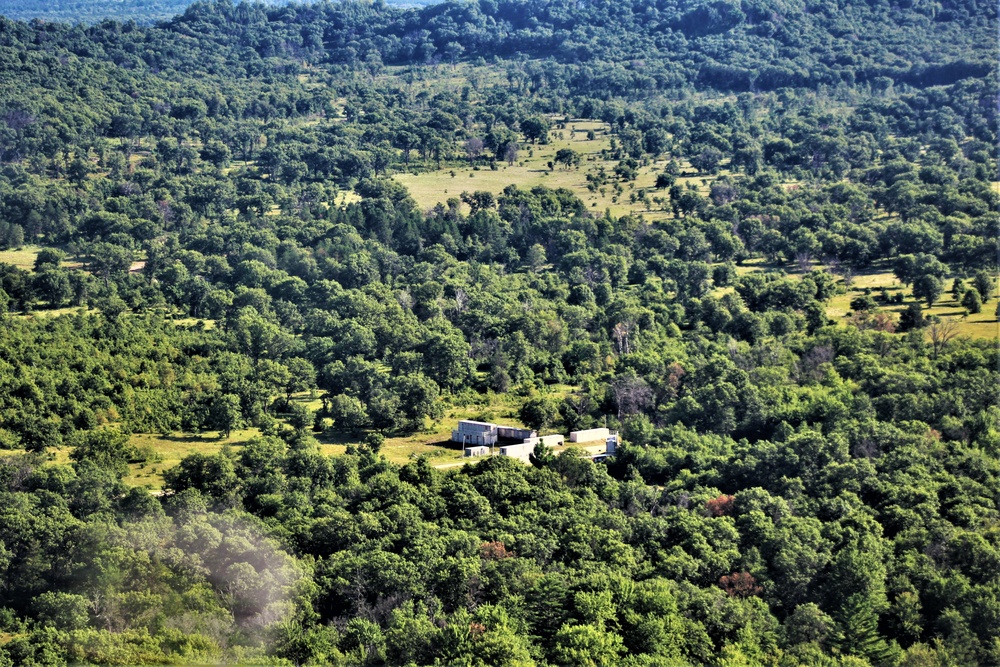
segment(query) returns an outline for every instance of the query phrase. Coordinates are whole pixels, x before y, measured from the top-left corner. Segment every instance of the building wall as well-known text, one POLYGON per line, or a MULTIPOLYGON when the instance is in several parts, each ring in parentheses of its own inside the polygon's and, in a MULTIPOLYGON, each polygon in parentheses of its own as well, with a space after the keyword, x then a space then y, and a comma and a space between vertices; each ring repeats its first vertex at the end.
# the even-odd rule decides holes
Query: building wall
POLYGON ((596 429, 592 429, 570 432, 570 442, 584 442, 600 440, 604 440, 611 434, 608 428, 597 428, 596 429))
POLYGON ((534 444, 521 444, 517 444, 507 445, 500 448, 500 454, 504 456, 508 456, 516 458, 525 459, 534 451, 534 444))
POLYGON ((472 433, 462 432, 458 430, 453 430, 451 440, 454 442, 469 446, 479 445, 480 446, 491 446, 495 445, 497 441, 497 437, 495 433, 472 433))
POLYGON ((498 436, 506 439, 525 440, 525 439, 537 436, 537 432, 533 431, 533 430, 507 426, 497 426, 498 436))

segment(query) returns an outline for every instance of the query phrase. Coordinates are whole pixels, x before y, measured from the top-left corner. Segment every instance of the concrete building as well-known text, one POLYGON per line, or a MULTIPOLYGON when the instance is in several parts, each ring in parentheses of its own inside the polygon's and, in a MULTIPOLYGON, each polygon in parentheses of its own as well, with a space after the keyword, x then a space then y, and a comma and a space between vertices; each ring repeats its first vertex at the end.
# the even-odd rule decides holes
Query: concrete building
POLYGON ((530 462, 529 458, 534 449, 535 444, 527 443, 520 443, 518 444, 504 445, 499 448, 500 455, 515 458, 524 462, 530 462))
POLYGON ((507 426, 497 426, 497 433, 499 438, 522 441, 537 436, 537 432, 529 429, 507 426))
POLYGON ((609 429, 605 428, 597 428, 593 429, 590 429, 578 431, 574 431, 569 434, 569 439, 571 443, 585 442, 589 442, 601 440, 605 440, 611 435, 609 429))
POLYGON ((493 446, 497 443, 498 435, 498 429, 497 425, 491 423, 468 420, 461 420, 458 424, 458 428, 452 431, 451 441, 467 446, 485 446, 489 447, 493 446))
MULTIPOLYGON (((463 445, 464 457, 488 456, 495 446, 499 455, 514 458, 528 463, 535 447, 540 444, 546 447, 558 447, 565 444, 565 437, 560 434, 540 436, 533 430, 470 420, 460 420, 456 429, 452 431, 452 441, 463 445)), ((606 457, 614 454, 617 447, 617 434, 613 434, 605 428, 571 432, 569 442, 592 443, 604 440, 607 446, 607 451, 598 456, 606 457)))

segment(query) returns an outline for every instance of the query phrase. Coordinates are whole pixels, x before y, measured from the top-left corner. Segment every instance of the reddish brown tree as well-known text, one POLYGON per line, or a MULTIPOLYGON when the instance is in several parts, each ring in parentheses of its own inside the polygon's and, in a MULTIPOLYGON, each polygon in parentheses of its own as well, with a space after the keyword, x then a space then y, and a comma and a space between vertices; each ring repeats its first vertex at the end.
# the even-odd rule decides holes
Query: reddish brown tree
POLYGON ((727 516, 732 514, 734 507, 734 496, 723 494, 715 498, 711 499, 706 502, 706 510, 710 516, 716 517, 727 516))
POLYGON ((750 574, 746 572, 738 572, 730 575, 726 575, 720 578, 719 584, 730 597, 735 597, 744 598, 757 595, 762 592, 762 588, 757 584, 755 578, 750 574))

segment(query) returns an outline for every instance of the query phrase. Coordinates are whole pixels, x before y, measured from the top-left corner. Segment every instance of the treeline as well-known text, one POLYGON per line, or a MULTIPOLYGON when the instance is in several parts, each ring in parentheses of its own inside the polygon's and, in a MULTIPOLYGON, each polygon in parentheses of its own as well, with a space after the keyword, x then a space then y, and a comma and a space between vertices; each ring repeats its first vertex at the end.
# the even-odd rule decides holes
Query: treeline
POLYGON ((992 61, 985 54, 995 51, 988 24, 996 19, 996 8, 974 3, 924 4, 911 6, 903 23, 889 5, 849 3, 678 3, 674 2, 572 3, 557 1, 533 3, 488 1, 469 3, 442 3, 420 10, 379 10, 351 3, 292 6, 276 10, 197 3, 171 24, 174 30, 216 40, 235 38, 264 57, 281 51, 318 62, 354 64, 375 58, 387 63, 452 62, 468 57, 552 57, 566 67, 550 67, 548 74, 566 79, 578 90, 588 90, 585 80, 600 77, 602 85, 589 87, 606 95, 649 94, 685 83, 731 90, 773 90, 778 88, 863 83, 879 85, 882 79, 917 85, 938 85, 967 77, 981 77, 991 71, 992 61), (931 61, 922 45, 935 44, 931 61))
MULTIPOLYGON (((133 21, 139 24, 147 25, 173 18, 182 13, 192 4, 191 0, 10 0, 3 6, 3 14, 9 18, 23 21, 38 20, 92 24, 107 20, 122 22, 133 21)), ((418 6, 432 4, 435 0, 387 0, 388 5, 418 6)), ((283 4, 277 0, 261 0, 264 4, 275 5, 283 4)))

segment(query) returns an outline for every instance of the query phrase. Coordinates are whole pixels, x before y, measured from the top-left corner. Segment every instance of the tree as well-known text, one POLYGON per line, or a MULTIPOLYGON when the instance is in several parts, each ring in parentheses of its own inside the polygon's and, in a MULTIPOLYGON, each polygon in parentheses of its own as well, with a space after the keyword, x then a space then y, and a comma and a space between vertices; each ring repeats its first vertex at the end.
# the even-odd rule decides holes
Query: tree
POLYGON ((890 655, 890 650, 884 639, 878 634, 878 615, 869 599, 863 593, 857 593, 850 596, 837 615, 840 633, 836 643, 844 653, 865 658, 875 664, 882 664, 890 655))
POLYGON ((470 165, 474 165, 475 161, 482 155, 484 144, 483 140, 477 137, 471 137, 464 143, 464 148, 467 158, 469 159, 470 165))
POLYGON ((712 174, 716 172, 720 163, 724 156, 720 150, 712 146, 706 146, 698 153, 690 158, 691 165, 700 172, 712 174))
POLYGON ((512 144, 516 145, 517 141, 517 137, 514 132, 501 123, 496 123, 491 127, 484 140, 485 147, 489 149, 493 154, 493 160, 502 159, 505 155, 508 146, 512 144))
POLYGON ((554 158, 554 162, 557 164, 563 164, 567 169, 580 163, 580 157, 578 153, 572 149, 568 148, 562 148, 557 151, 554 158))
POLYGON ((116 279, 127 273, 132 263, 132 253, 129 249, 109 243, 95 243, 90 250, 90 268, 94 274, 103 278, 106 285, 110 283, 112 279, 116 279))
POLYGON ((299 403, 288 404, 288 422, 290 426, 297 431, 302 432, 314 423, 314 414, 308 407, 299 403))
POLYGON ((913 286, 913 297, 926 301, 929 307, 933 305, 941 295, 943 291, 943 283, 941 279, 934 275, 930 274, 924 274, 916 279, 913 286))
POLYGON ((370 452, 372 455, 376 455, 380 452, 385 440, 384 434, 377 432, 371 432, 366 434, 364 439, 363 444, 370 452))
POLYGON ((104 428, 81 433, 76 436, 76 445, 70 453, 70 458, 75 461, 88 461, 94 463, 103 469, 112 471, 117 477, 124 477, 128 472, 128 464, 139 459, 139 450, 131 444, 129 434, 115 429, 104 428))
POLYGON ((867 312, 877 310, 878 305, 874 298, 869 295, 863 295, 853 299, 850 303, 851 310, 859 312, 867 312))
POLYGON ((42 248, 36 256, 33 267, 36 272, 40 271, 44 268, 59 268, 65 259, 65 253, 60 250, 52 248, 42 248))
POLYGON ((519 411, 519 419, 530 428, 540 431, 545 429, 554 423, 558 417, 559 413, 557 404, 553 399, 546 397, 536 397, 525 402, 521 407, 519 411))
POLYGON ((368 424, 369 420, 367 412, 361 401, 354 397, 343 394, 339 394, 330 398, 328 413, 333 420, 335 428, 349 430, 354 430, 362 428, 368 424))
POLYGON ((470 361, 470 347, 459 330, 452 327, 447 326, 430 333, 420 347, 423 357, 425 373, 441 387, 450 388, 456 388, 468 379, 471 372, 470 361))
POLYGON ((529 456, 530 463, 534 466, 542 468, 552 464, 555 460, 555 456, 551 449, 542 442, 540 440, 534 447, 532 452, 529 456))
POLYGON ((58 447, 62 442, 62 437, 58 425, 51 420, 34 418, 30 420, 21 427, 22 445, 27 451, 32 452, 44 453, 49 448, 58 447))
POLYGON ((970 314, 978 314, 982 309, 982 300, 978 291, 974 288, 965 292, 961 304, 970 314))
POLYGON ((977 291, 984 302, 989 300, 994 296, 995 288, 995 281, 993 276, 989 271, 983 270, 979 270, 973 275, 972 285, 977 291))
POLYGON ((175 467, 164 472, 164 488, 178 495, 189 489, 195 490, 219 501, 227 502, 233 499, 240 488, 241 483, 232 460, 224 451, 213 455, 198 453, 188 455, 175 467))
POLYGON ((557 665, 574 665, 580 667, 612 667, 618 664, 620 654, 624 651, 623 640, 619 635, 605 631, 591 625, 575 625, 565 624, 556 634, 553 640, 552 660, 557 665))
POLYGON ((629 415, 635 414, 650 406, 653 398, 653 393, 647 382, 633 372, 616 376, 610 384, 608 392, 616 409, 619 421, 629 415))
POLYGON ((72 296, 72 289, 68 275, 64 269, 47 267, 35 274, 32 282, 34 291, 38 297, 48 302, 52 308, 58 308, 72 296))
POLYGON ((657 189, 668 189, 674 186, 676 182, 676 175, 666 172, 662 172, 657 175, 654 187, 657 189))
POLYGON ((901 332, 922 328, 926 325, 926 320, 923 314, 922 308, 918 302, 911 302, 901 314, 898 329, 901 332))
POLYGON ((65 631, 80 630, 86 628, 89 623, 89 601, 84 596, 58 591, 46 591, 32 600, 31 607, 37 619, 41 622, 65 631))
POLYGON ((509 166, 512 166, 517 161, 519 150, 517 142, 508 142, 504 150, 503 158, 507 161, 509 166))
POLYGON ((218 396, 212 401, 209 412, 209 418, 206 426, 211 429, 219 431, 221 438, 228 438, 233 430, 241 427, 243 423, 243 413, 239 396, 232 394, 223 394, 218 396))
POLYGON ((551 125, 548 119, 538 115, 525 118, 520 121, 520 128, 526 139, 532 143, 541 143, 543 144, 548 142, 548 135, 551 125))
POLYGON ((526 255, 526 262, 532 272, 536 273, 541 270, 543 266, 547 263, 547 258, 544 246, 540 244, 534 244, 529 249, 526 255))
POLYGON ((933 354, 933 358, 936 359, 948 343, 954 339, 959 333, 958 324, 952 320, 943 320, 939 318, 934 318, 928 328, 928 335, 932 344, 933 354))
POLYGON ((284 386, 286 397, 286 402, 290 402, 292 395, 295 393, 312 390, 316 387, 316 370, 312 363, 305 359, 301 358, 292 358, 287 361, 285 365, 288 370, 288 378, 284 386))

